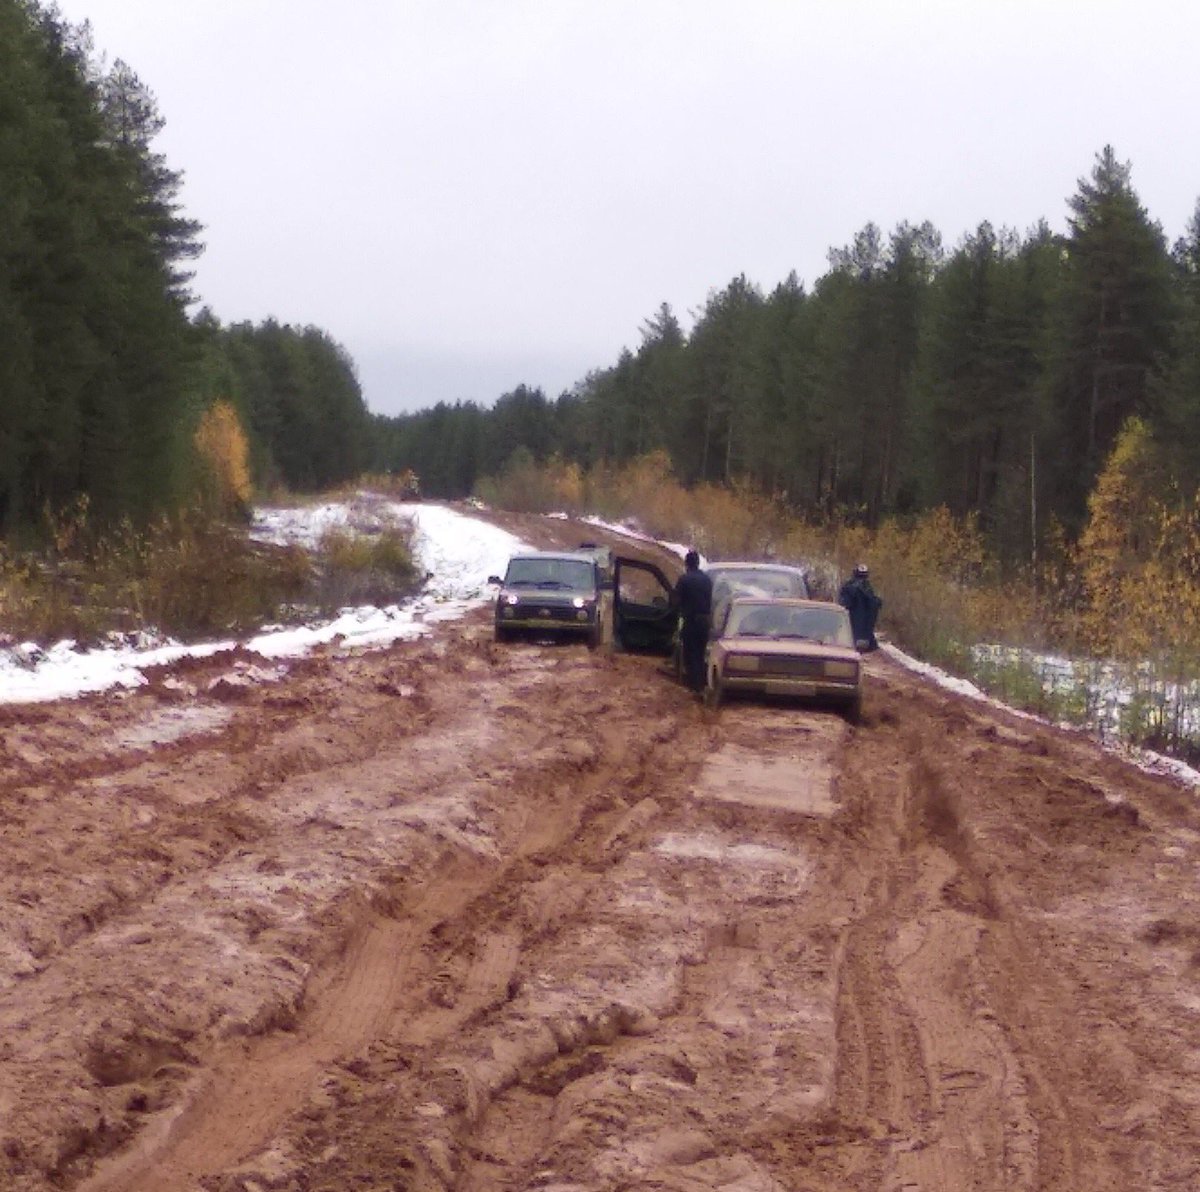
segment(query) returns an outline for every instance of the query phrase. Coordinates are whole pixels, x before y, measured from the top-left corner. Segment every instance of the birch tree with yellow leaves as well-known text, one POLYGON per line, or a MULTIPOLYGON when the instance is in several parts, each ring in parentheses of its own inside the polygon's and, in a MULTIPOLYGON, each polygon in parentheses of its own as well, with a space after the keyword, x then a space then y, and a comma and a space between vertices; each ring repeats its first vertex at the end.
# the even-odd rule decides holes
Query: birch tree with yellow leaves
POLYGON ((1170 500, 1177 491, 1163 474, 1162 454, 1144 421, 1134 417, 1126 422, 1089 499, 1088 520, 1078 544, 1078 561, 1085 595, 1081 615, 1083 636, 1093 654, 1125 664, 1133 694, 1129 715, 1139 723, 1129 725, 1132 736, 1175 744, 1185 735, 1186 712, 1200 680, 1200 498, 1170 500))
POLYGON ((206 510, 222 517, 245 517, 249 511, 252 492, 250 474, 248 441, 237 412, 230 402, 222 399, 213 403, 202 416, 194 436, 194 445, 201 464, 201 500, 206 510))

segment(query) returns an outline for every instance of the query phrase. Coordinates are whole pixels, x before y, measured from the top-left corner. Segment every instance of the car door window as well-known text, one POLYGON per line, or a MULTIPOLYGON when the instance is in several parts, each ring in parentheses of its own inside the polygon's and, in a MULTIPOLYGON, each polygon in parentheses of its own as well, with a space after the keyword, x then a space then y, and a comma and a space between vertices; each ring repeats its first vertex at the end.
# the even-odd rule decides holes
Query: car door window
POLYGON ((671 587, 665 575, 653 564, 639 560, 617 558, 614 562, 616 588, 615 621, 617 635, 624 649, 668 653, 678 618, 671 604, 671 587))

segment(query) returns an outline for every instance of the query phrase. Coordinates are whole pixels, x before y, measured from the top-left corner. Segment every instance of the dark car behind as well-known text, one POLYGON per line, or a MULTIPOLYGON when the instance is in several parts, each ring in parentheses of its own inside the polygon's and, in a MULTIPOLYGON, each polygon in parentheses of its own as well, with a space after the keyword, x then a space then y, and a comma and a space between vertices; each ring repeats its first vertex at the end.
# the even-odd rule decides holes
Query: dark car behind
POLYGON ((495 636, 497 641, 507 641, 521 633, 582 638, 593 648, 601 643, 610 599, 611 582, 595 552, 582 550, 573 552, 533 551, 511 556, 504 578, 492 577, 492 582, 500 585, 495 606, 495 636))

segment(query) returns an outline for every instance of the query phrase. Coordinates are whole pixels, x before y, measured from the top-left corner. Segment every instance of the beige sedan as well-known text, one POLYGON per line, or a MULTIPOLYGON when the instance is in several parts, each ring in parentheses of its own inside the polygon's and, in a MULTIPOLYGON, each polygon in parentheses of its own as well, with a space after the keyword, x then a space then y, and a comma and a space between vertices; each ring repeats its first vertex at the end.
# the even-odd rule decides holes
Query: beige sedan
POLYGON ((846 610, 835 603, 799 599, 736 597, 718 609, 706 655, 706 703, 715 709, 728 694, 742 693, 807 699, 837 704, 852 721, 858 722, 862 707, 862 666, 846 610))

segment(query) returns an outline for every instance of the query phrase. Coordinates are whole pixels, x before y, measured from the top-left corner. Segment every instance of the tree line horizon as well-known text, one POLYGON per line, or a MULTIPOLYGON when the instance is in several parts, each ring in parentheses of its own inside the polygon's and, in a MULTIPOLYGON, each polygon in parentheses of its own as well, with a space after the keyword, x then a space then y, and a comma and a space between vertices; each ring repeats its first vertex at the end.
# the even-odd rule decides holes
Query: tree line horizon
POLYGON ((188 290, 203 227, 181 212, 182 176, 152 146, 164 123, 152 93, 125 62, 98 63, 88 25, 72 26, 45 0, 0 0, 0 169, 7 191, 0 227, 0 534, 25 535, 83 497, 99 520, 139 519, 183 506, 202 483, 194 436, 213 404, 228 401, 244 427, 255 486, 313 492, 373 472, 415 470, 427 496, 461 498, 519 457, 616 467, 653 452, 665 453, 680 483, 748 486, 807 518, 869 525, 939 507, 976 520, 1000 559, 1027 560, 1048 535, 1078 536, 1097 477, 1124 424, 1137 416, 1155 437, 1162 498, 1188 500, 1200 483, 1200 206, 1174 246, 1143 207, 1133 187, 1131 167, 1106 145, 1068 202, 1067 232, 1054 233, 1044 219, 1023 234, 983 221, 949 251, 931 223, 902 223, 886 234, 872 222, 829 255, 830 269, 809 288, 791 272, 768 292, 742 274, 708 294, 688 333, 665 302, 642 323, 640 342, 554 398, 523 384, 487 405, 465 401, 387 417, 367 410, 351 356, 321 328, 265 322, 225 325, 188 290))
POLYGON ((867 524, 941 507, 976 520, 1000 559, 1029 560, 1046 534, 1078 536, 1097 476, 1127 420, 1141 418, 1160 445, 1163 488, 1186 500, 1200 484, 1200 206, 1173 247, 1137 198, 1128 164, 1106 145, 1068 203, 1068 231, 1055 234, 1044 218, 1024 234, 983 221, 948 252, 931 223, 901 223, 887 236, 872 222, 829 255, 830 269, 809 290, 791 272, 768 293, 742 275, 710 293, 688 334, 666 302, 641 325, 642 343, 552 400, 523 384, 487 407, 463 401, 373 420, 377 464, 386 470, 415 469, 429 496, 464 497, 485 477, 498 474, 518 450, 541 462, 555 456, 583 467, 619 465, 651 452, 665 452, 682 484, 744 484, 776 498, 804 517, 867 524))

